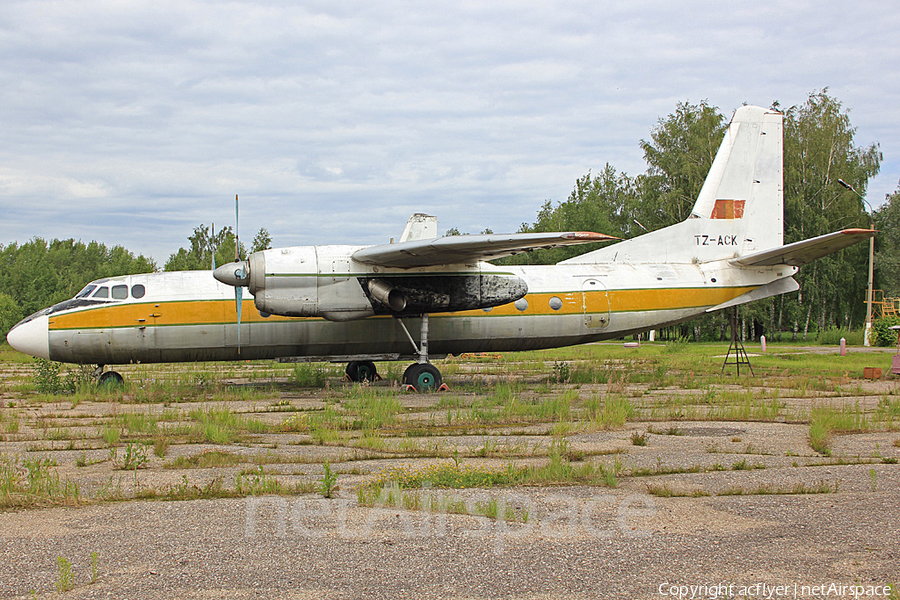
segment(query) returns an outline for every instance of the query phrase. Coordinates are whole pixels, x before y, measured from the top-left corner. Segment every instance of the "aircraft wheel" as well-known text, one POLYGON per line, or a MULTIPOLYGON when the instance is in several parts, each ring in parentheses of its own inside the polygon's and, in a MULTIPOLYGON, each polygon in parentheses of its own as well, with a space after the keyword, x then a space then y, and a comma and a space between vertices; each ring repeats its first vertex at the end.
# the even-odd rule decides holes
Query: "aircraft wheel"
POLYGON ((416 363, 407 368, 404 374, 402 382, 407 385, 412 385, 419 393, 438 389, 442 383, 442 377, 438 369, 432 365, 427 363, 423 364, 416 363))
POLYGON ((371 361, 351 361, 347 366, 345 372, 352 382, 362 382, 367 381, 371 383, 376 381, 377 373, 375 364, 371 361))
POLYGON ((98 385, 102 387, 118 387, 124 385, 124 379, 118 372, 112 371, 106 371, 101 374, 98 379, 98 385))

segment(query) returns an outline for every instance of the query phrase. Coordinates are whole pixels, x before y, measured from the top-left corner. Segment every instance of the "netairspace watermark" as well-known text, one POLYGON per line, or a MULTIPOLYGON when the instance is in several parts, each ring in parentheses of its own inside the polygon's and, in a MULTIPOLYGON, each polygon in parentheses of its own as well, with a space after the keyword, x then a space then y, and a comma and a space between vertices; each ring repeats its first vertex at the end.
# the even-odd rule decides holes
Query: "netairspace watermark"
POLYGON ((760 582, 752 584, 722 583, 694 585, 666 582, 659 584, 656 591, 660 597, 681 600, 728 600, 738 598, 752 598, 756 600, 773 600, 779 598, 799 599, 804 598, 885 598, 891 596, 892 588, 888 585, 851 585, 832 582, 811 584, 794 583, 790 584, 773 584, 760 582))
POLYGON ((451 502, 432 503, 427 500, 430 494, 446 500, 447 496, 434 490, 425 490, 426 498, 419 509, 409 510, 381 501, 369 510, 359 511, 357 501, 345 499, 300 498, 288 499, 278 496, 245 497, 245 538, 257 538, 261 536, 312 538, 335 537, 346 540, 364 540, 374 537, 400 539, 440 538, 450 536, 489 541, 495 554, 503 553, 508 542, 531 539, 535 536, 560 540, 579 537, 610 539, 617 537, 636 539, 649 537, 651 532, 640 526, 657 512, 653 496, 638 494, 622 497, 611 494, 602 494, 584 498, 558 494, 543 498, 540 514, 534 501, 527 496, 511 493, 496 495, 476 494, 467 499, 453 498, 451 502), (498 518, 483 517, 479 511, 487 502, 491 502, 498 518), (467 514, 476 518, 451 520, 450 515, 457 513, 467 514), (436 506, 456 508, 432 510, 427 507, 436 506), (510 521, 503 517, 510 514, 519 516, 510 521))

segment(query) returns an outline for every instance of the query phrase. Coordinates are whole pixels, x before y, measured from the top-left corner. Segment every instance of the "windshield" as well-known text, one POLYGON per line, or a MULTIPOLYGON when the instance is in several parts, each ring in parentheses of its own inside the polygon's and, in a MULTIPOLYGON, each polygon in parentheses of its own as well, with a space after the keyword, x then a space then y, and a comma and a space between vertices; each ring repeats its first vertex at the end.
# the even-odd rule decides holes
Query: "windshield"
POLYGON ((96 285, 89 284, 77 294, 76 294, 75 298, 83 298, 88 296, 96 289, 96 285))

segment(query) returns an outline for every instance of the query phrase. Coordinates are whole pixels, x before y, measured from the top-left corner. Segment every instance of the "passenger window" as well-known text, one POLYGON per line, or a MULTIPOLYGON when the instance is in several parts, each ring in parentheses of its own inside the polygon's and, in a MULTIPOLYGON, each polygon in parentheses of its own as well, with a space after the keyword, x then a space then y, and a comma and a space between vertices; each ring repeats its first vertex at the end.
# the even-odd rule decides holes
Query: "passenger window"
POLYGON ((104 299, 109 297, 109 292, 108 287, 104 286, 98 289, 93 295, 93 298, 104 298, 104 299))
POLYGON ((112 287, 112 298, 118 300, 127 299, 128 295, 128 289, 126 285, 117 285, 112 287))
POLYGON ((131 294, 133 298, 138 299, 142 298, 145 294, 145 286, 141 284, 137 284, 131 287, 131 294))

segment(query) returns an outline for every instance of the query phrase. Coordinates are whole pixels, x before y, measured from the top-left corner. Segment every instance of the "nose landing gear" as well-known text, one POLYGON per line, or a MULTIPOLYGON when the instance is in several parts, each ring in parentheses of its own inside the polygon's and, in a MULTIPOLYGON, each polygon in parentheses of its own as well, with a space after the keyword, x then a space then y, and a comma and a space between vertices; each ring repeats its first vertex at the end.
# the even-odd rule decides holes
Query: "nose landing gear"
POLYGON ((124 385, 124 379, 117 371, 103 371, 105 365, 98 365, 92 374, 97 381, 98 386, 103 387, 119 387, 124 385))

